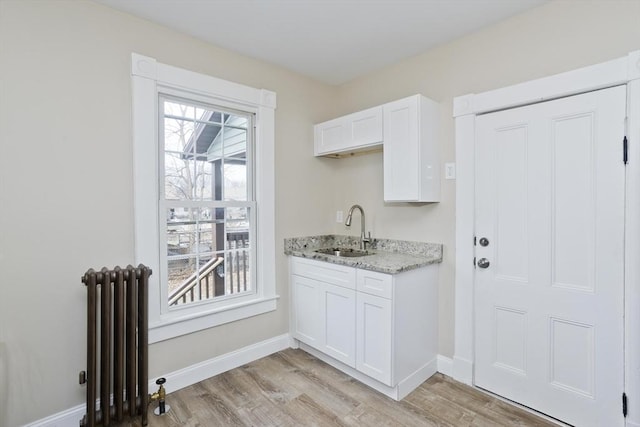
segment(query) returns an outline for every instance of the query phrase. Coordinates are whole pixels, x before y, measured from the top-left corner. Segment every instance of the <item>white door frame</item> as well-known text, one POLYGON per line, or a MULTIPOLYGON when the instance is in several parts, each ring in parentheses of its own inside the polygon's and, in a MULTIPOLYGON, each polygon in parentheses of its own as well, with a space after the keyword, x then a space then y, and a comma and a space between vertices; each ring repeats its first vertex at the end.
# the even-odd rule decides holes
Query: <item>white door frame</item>
POLYGON ((455 345, 452 374, 456 380, 473 385, 474 353, 474 284, 475 268, 473 264, 474 253, 475 195, 475 119, 478 114, 535 103, 623 84, 627 85, 627 118, 626 133, 629 145, 629 154, 626 173, 625 276, 625 390, 629 402, 626 426, 640 427, 640 261, 640 173, 640 51, 634 51, 624 57, 603 63, 479 94, 470 94, 454 98, 453 113, 455 120, 455 135, 457 172, 456 195, 455 318, 455 345))

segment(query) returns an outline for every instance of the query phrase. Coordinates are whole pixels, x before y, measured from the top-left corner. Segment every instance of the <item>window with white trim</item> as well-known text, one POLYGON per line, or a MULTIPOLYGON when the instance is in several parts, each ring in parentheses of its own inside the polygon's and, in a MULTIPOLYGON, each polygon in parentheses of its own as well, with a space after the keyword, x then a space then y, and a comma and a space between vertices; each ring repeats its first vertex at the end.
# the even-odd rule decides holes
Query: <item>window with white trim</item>
POLYGON ((275 93, 238 84, 158 63, 154 59, 132 54, 134 161, 134 193, 136 262, 152 266, 149 294, 150 343, 270 311, 276 308, 274 256, 274 123, 275 93))

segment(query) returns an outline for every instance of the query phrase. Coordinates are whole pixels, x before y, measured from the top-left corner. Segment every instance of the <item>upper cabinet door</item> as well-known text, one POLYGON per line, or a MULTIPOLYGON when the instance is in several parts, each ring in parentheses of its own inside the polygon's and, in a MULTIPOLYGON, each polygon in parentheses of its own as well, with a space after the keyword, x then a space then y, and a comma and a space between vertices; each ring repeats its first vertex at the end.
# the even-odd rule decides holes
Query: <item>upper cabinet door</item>
POLYGON ((368 150, 381 145, 383 136, 382 125, 382 106, 372 108, 335 119, 321 123, 314 126, 314 147, 316 156, 333 156, 338 157, 342 154, 347 154, 360 151, 368 150))
POLYGON ((351 148, 361 147, 369 147, 373 145, 380 145, 383 140, 383 108, 380 106, 369 109, 346 116, 345 126, 347 133, 345 141, 351 148))
POLYGON ((384 199, 388 202, 438 202, 440 197, 439 150, 437 144, 439 112, 439 105, 433 101, 421 95, 416 95, 383 105, 384 129, 383 159, 384 163, 384 199))
POLYGON ((337 150, 341 150, 344 144, 345 131, 344 120, 343 118, 338 118, 314 126, 314 141, 315 155, 318 156, 336 152, 337 150))

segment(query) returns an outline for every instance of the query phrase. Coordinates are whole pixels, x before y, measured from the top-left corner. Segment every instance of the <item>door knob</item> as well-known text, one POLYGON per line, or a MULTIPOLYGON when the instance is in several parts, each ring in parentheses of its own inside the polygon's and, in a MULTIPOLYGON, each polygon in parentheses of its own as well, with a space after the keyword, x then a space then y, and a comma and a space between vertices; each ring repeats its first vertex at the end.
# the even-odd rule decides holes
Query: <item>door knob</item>
POLYGON ((480 237, 479 244, 484 247, 485 247, 489 245, 489 241, 486 237, 482 237, 481 239, 480 237))
POLYGON ((489 260, 485 258, 482 258, 477 261, 477 266, 484 269, 488 268, 490 264, 489 260))

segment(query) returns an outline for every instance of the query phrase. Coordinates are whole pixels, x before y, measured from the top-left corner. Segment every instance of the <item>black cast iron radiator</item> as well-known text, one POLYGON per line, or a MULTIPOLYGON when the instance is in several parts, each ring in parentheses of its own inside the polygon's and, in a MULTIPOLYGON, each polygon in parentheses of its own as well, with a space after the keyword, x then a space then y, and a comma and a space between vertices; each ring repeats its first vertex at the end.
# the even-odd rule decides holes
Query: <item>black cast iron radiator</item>
POLYGON ((152 270, 141 264, 136 268, 129 266, 125 269, 117 267, 111 271, 105 268, 97 272, 90 268, 81 279, 87 288, 87 371, 80 372, 80 384, 87 384, 86 414, 80 422, 80 427, 108 426, 113 422, 120 422, 126 417, 142 416, 142 425, 147 425, 147 408, 149 401, 148 386, 148 280, 152 270), (98 388, 100 401, 99 406, 96 402, 98 388))

